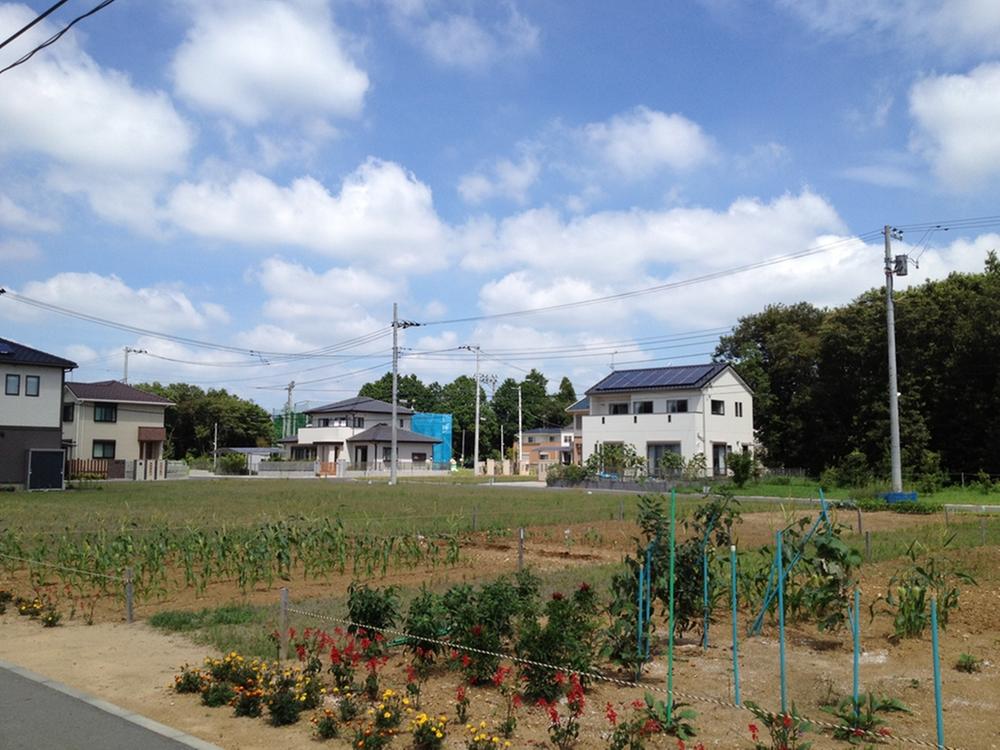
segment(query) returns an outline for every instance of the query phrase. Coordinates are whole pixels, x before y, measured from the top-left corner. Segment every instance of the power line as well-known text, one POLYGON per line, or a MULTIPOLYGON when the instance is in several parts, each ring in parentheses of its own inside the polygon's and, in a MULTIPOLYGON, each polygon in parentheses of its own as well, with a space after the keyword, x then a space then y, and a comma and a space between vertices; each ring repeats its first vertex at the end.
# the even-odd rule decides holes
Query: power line
MULTIPOLYGON (((0 75, 30 60, 35 54, 53 44, 57 41, 73 27, 79 22, 95 14, 111 4, 116 0, 104 0, 89 11, 75 18, 68 24, 48 39, 31 50, 19 59, 2 69, 0 69, 0 75)), ((45 16, 54 9, 54 7, 45 13, 45 16)), ((32 25, 40 19, 37 19, 32 25)))
POLYGON ((52 13, 67 2, 69 0, 60 0, 39 15, 33 20, 2 42, 0 42, 0 49, 1 49, 43 20, 52 13))

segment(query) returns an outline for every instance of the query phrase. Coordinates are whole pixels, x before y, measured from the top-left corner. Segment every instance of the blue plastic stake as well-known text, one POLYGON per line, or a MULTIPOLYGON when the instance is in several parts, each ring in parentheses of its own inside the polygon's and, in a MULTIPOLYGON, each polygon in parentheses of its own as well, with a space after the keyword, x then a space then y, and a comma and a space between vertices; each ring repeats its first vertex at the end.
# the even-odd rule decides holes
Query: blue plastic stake
POLYGON ((785 572, 783 562, 782 539, 782 533, 780 529, 776 534, 776 557, 778 569, 777 597, 778 601, 779 627, 779 661, 780 683, 780 698, 782 714, 787 714, 787 696, 785 654, 785 620, 784 597, 784 578, 785 572))
POLYGON ((641 663, 644 655, 644 625, 643 620, 645 612, 644 596, 645 594, 645 584, 644 580, 645 572, 645 565, 640 565, 638 573, 637 612, 637 656, 639 657, 640 665, 639 669, 637 673, 641 671, 641 663))
POLYGON ((709 593, 709 575, 708 564, 707 545, 703 545, 702 553, 703 561, 703 588, 704 610, 703 650, 706 652, 709 644, 709 624, 710 616, 709 593))
POLYGON ((855 587, 852 618, 853 656, 853 685, 852 692, 855 717, 860 716, 859 689, 860 634, 860 594, 859 590, 855 587))
POLYGON ((736 545, 731 545, 730 552, 731 574, 731 599, 732 621, 732 650, 734 685, 734 701, 737 706, 741 706, 738 648, 737 595, 737 562, 736 545))
POLYGON ((934 691, 936 714, 936 730, 938 748, 944 748, 944 730, 942 706, 942 693, 939 652, 938 627, 938 614, 936 597, 931 597, 931 606, 932 649, 934 684, 934 691))
POLYGON ((646 551, 646 589, 645 604, 646 608, 645 619, 646 626, 645 643, 645 657, 648 662, 650 654, 651 639, 650 630, 650 626, 652 611, 652 561, 651 557, 652 551, 652 545, 648 545, 646 551))

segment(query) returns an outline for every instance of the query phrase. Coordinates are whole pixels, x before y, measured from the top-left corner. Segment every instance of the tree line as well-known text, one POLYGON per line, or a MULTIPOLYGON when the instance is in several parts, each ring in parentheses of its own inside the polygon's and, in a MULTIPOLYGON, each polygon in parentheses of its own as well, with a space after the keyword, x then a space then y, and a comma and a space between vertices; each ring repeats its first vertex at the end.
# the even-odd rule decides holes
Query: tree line
MULTIPOLYGON (((884 289, 871 289, 845 305, 826 309, 806 303, 767 306, 763 311, 741 318, 731 334, 722 338, 715 354, 717 360, 731 363, 753 390, 755 425, 765 464, 803 468, 815 475, 830 467, 881 478, 889 475, 889 432, 886 317, 884 289)), ((1000 286, 1000 262, 992 251, 981 273, 956 273, 895 294, 895 308, 902 463, 911 478, 953 473, 1000 472, 1000 286)))
MULTIPOLYGON (((518 389, 520 385, 522 405, 522 425, 525 430, 540 427, 562 427, 570 421, 565 409, 577 400, 573 384, 563 376, 555 393, 548 393, 548 378, 533 368, 519 383, 513 378, 506 378, 493 389, 480 382, 480 438, 479 453, 482 457, 507 455, 516 440, 518 425, 518 389)), ((463 456, 470 460, 474 452, 475 410, 476 383, 473 377, 463 375, 444 385, 434 382, 425 385, 414 373, 398 377, 398 395, 400 403, 419 412, 447 413, 453 415, 453 455, 457 460, 463 456)), ((364 384, 357 395, 392 402, 392 376, 389 372, 377 380, 364 384)))

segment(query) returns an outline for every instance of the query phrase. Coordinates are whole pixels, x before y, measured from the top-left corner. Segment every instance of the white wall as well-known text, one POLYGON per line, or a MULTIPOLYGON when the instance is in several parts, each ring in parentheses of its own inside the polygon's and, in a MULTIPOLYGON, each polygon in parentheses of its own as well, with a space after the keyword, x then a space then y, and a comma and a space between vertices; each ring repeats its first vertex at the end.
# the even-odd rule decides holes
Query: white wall
MULTIPOLYGON (((140 458, 139 452, 138 427, 163 427, 165 407, 145 404, 117 403, 117 422, 94 422, 94 402, 76 402, 74 421, 63 424, 63 440, 71 440, 74 444, 72 458, 87 460, 93 458, 93 441, 98 440, 115 440, 115 459, 136 460, 140 458)), ((73 397, 67 394, 67 403, 73 397)))
POLYGON ((7 364, 0 366, 0 425, 35 427, 59 427, 61 423, 63 371, 59 368, 24 365, 7 364), (6 374, 20 375, 19 396, 5 396, 6 374), (25 397, 25 376, 39 376, 39 397, 25 397))

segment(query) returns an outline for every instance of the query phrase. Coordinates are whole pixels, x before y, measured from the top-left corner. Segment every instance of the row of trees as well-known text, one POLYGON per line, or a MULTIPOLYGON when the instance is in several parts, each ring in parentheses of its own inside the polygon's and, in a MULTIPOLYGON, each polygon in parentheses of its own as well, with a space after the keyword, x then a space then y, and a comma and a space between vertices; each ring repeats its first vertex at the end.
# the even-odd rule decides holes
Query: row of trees
MULTIPOLYGON (((567 377, 563 377, 555 393, 548 394, 548 379, 540 372, 533 369, 519 382, 510 377, 489 390, 480 383, 480 453, 482 457, 507 453, 515 441, 518 427, 518 387, 521 391, 523 429, 565 425, 569 420, 565 409, 577 400, 573 385, 567 377)), ((399 403, 421 412, 451 413, 453 417, 453 453, 456 457, 472 455, 475 425, 475 378, 464 375, 445 385, 434 382, 425 385, 415 374, 400 375, 398 382, 399 403)), ((359 395, 391 402, 392 393, 392 372, 362 386, 359 395)))
MULTIPOLYGON (((858 463, 859 452, 871 473, 888 476, 887 345, 884 290, 872 289, 845 306, 822 310, 808 303, 768 306, 761 312, 742 318, 731 334, 721 339, 715 358, 732 363, 754 391, 755 426, 768 464, 801 467, 817 474, 826 467, 858 463)), ((955 273, 896 294, 896 333, 903 468, 918 476, 945 467, 949 472, 1000 472, 1000 356, 1000 262, 991 251, 982 273, 955 273)))
POLYGON ((166 456, 173 458, 207 455, 212 452, 216 425, 218 429, 218 446, 270 446, 272 441, 272 422, 269 413, 254 402, 243 399, 222 389, 210 389, 206 391, 197 386, 184 383, 163 384, 154 382, 135 385, 138 389, 165 397, 176 404, 165 411, 165 425, 167 437, 166 456))

